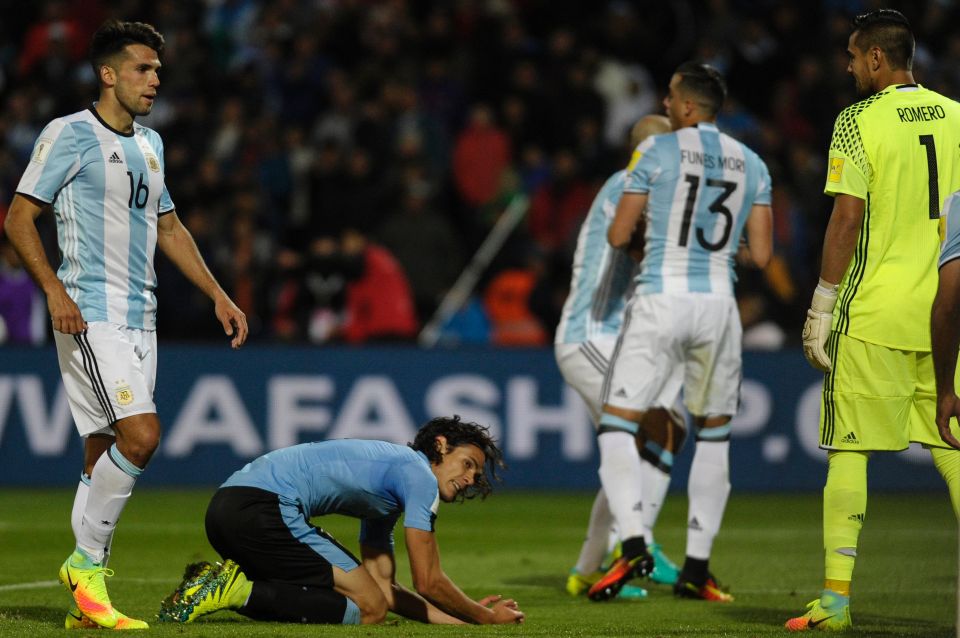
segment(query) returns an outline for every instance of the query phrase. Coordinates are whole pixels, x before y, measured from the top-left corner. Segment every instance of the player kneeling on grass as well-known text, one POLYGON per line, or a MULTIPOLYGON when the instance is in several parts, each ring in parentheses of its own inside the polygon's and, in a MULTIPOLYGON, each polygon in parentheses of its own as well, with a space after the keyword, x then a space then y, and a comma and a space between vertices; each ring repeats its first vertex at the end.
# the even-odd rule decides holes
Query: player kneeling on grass
POLYGON ((273 451, 251 462, 228 478, 213 496, 206 515, 206 533, 211 544, 224 560, 222 564, 199 563, 188 566, 182 583, 161 604, 160 621, 189 622, 220 609, 231 609, 253 619, 304 623, 383 623, 387 610, 418 621, 440 624, 481 623, 521 623, 525 617, 514 600, 491 595, 474 602, 441 569, 434 528, 439 503, 487 496, 493 489, 484 468, 496 479, 496 467, 503 467, 502 455, 487 428, 455 417, 434 418, 420 429, 413 443, 406 447, 382 441, 338 440, 303 444, 273 451), (323 530, 310 524, 310 517, 334 513, 360 518, 360 561, 323 530), (415 591, 396 583, 392 532, 401 512, 415 591))

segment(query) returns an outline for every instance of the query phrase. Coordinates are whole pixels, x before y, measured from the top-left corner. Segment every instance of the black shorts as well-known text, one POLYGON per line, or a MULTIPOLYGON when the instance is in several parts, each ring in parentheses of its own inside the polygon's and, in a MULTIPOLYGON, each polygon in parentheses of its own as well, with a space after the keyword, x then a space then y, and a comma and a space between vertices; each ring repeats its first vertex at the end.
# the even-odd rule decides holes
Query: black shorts
POLYGON ((208 540, 217 552, 225 559, 237 562, 247 577, 254 581, 262 580, 329 588, 333 587, 333 564, 347 571, 360 564, 356 557, 323 530, 312 525, 304 511, 272 492, 250 487, 224 487, 215 493, 208 507, 205 523, 208 540))

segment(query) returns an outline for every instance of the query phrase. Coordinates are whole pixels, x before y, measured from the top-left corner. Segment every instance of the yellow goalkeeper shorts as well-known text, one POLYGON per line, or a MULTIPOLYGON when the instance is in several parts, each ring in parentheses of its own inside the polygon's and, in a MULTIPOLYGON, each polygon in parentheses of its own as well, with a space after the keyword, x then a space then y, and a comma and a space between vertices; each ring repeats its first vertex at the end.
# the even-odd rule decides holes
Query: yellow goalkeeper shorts
MULTIPOLYGON (((820 426, 820 448, 833 450, 882 451, 904 450, 912 442, 937 447, 948 447, 940 437, 935 423, 936 401, 935 378, 931 353, 899 350, 861 341, 834 331, 826 347, 832 362, 832 370, 825 377, 821 403, 820 426)), ((954 433, 960 435, 960 428, 954 419, 951 426, 954 433)))

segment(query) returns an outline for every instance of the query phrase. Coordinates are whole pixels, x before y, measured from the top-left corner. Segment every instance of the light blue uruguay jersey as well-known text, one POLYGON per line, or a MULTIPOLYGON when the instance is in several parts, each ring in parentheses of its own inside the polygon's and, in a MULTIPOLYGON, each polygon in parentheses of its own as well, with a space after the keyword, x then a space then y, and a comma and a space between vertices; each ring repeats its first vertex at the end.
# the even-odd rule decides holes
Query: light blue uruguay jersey
POLYGON ((633 290, 633 280, 637 265, 625 251, 613 249, 607 241, 607 232, 613 220, 625 183, 626 171, 619 171, 608 179, 595 198, 579 232, 572 268, 570 291, 565 302, 555 337, 555 343, 578 343, 603 337, 616 338, 619 332, 626 303, 633 290))
POLYGON ((392 546, 392 530, 400 514, 404 513, 404 526, 433 532, 439 501, 438 482, 425 455, 408 447, 381 441, 365 440, 332 440, 297 445, 270 452, 256 459, 229 477, 221 487, 245 486, 258 488, 277 494, 287 501, 298 505, 311 516, 330 514, 340 514, 362 519, 360 542, 372 546, 392 546))
POLYGON ((53 121, 44 128, 35 144, 32 156, 16 191, 53 205, 57 221, 58 239, 62 262, 57 274, 86 321, 105 321, 134 328, 153 330, 156 325, 156 278, 153 261, 157 240, 157 219, 175 209, 164 183, 164 158, 161 138, 154 130, 135 124, 131 135, 112 130, 91 108, 53 121))
POLYGON ((757 154, 733 138, 720 132, 714 124, 702 122, 695 126, 647 138, 637 148, 628 168, 624 193, 649 193, 645 239, 645 253, 637 279, 637 294, 670 293, 701 293, 732 294, 735 279, 734 260, 744 226, 754 204, 769 205, 771 201, 771 181, 767 167, 757 154))
POLYGON ((942 266, 948 262, 960 258, 960 190, 950 195, 945 201, 940 215, 943 228, 940 257, 938 267, 942 266))

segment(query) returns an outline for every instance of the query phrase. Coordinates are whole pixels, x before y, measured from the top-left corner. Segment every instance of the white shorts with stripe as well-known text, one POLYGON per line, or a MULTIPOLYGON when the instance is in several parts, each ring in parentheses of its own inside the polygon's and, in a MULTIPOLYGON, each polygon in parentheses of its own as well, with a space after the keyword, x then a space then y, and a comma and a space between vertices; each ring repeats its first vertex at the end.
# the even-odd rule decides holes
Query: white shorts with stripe
POLYGON ((683 388, 683 401, 689 412, 696 416, 720 416, 737 414, 742 368, 742 328, 734 296, 691 292, 683 295, 651 294, 635 296, 627 308, 625 321, 601 395, 604 402, 618 408, 640 411, 673 405, 683 388))
MULTIPOLYGON (((603 405, 602 396, 603 384, 616 343, 616 339, 612 338, 576 343, 555 343, 555 355, 559 369, 566 383, 576 390, 588 407, 594 426, 598 426, 603 405)), ((686 424, 682 408, 677 400, 671 410, 674 424, 684 429, 686 424)))
POLYGON ((579 393, 588 407, 594 425, 598 424, 602 408, 601 393, 603 383, 609 364, 610 357, 616 345, 616 339, 612 337, 608 339, 595 340, 578 343, 555 343, 555 355, 558 367, 566 383, 579 393))
POLYGON ((79 433, 83 437, 96 433, 114 434, 112 426, 117 420, 137 414, 157 412, 153 397, 156 375, 156 331, 142 330, 105 322, 90 322, 84 333, 73 335, 53 331, 62 377, 72 414, 79 433))

